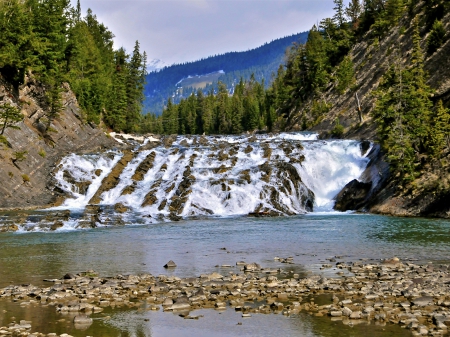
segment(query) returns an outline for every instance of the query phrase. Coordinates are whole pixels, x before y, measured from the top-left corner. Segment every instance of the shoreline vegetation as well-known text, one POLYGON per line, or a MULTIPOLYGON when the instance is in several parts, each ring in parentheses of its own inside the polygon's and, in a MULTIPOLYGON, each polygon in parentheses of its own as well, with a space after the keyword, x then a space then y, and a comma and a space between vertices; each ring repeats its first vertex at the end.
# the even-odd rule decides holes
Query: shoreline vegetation
MULTIPOLYGON (((228 274, 215 272, 191 278, 183 278, 167 275, 119 275, 112 277, 99 276, 92 270, 76 274, 68 273, 60 279, 43 280, 49 283, 49 287, 36 287, 30 284, 12 285, 0 289, 0 298, 17 302, 25 306, 33 305, 38 311, 39 305, 54 307, 56 312, 71 318, 76 328, 87 329, 93 322, 90 314, 102 312, 106 308, 145 308, 149 310, 161 310, 178 314, 181 319, 202 319, 202 316, 191 316, 189 312, 199 309, 224 310, 228 307, 240 312, 243 318, 249 318, 256 314, 280 314, 291 317, 303 312, 317 317, 326 316, 349 325, 374 322, 378 324, 397 324, 410 330, 413 335, 446 336, 450 322, 450 274, 449 265, 417 264, 411 261, 401 261, 396 257, 378 261, 343 262, 341 257, 329 258, 330 264, 323 264, 321 269, 337 268, 336 277, 325 277, 318 275, 300 275, 280 269, 266 269, 255 263, 237 262, 236 267, 239 271, 228 265, 221 266, 221 270, 229 270, 228 274), (315 304, 319 296, 327 302, 323 304, 315 304)), ((0 336, 58 336, 54 334, 31 333, 33 322, 17 319, 8 326, 0 327, 0 336)), ((294 263, 293 259, 274 257, 282 262, 290 264, 294 263)))

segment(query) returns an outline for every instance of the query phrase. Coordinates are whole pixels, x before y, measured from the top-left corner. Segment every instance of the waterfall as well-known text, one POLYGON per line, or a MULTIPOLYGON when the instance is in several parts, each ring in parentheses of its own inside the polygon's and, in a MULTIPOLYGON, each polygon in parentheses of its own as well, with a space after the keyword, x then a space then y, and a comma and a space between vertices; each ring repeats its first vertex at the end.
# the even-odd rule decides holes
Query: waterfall
POLYGON ((217 216, 222 217, 242 215, 267 216, 302 214, 313 211, 331 211, 334 204, 333 198, 350 181, 359 177, 367 165, 368 159, 362 155, 359 142, 348 140, 317 140, 317 135, 312 133, 283 133, 279 134, 228 136, 180 136, 149 147, 147 141, 126 156, 116 151, 93 155, 71 155, 63 159, 55 176, 58 187, 70 195, 59 209, 85 209, 84 219, 87 223, 108 224, 118 221, 147 223, 193 217, 217 216))

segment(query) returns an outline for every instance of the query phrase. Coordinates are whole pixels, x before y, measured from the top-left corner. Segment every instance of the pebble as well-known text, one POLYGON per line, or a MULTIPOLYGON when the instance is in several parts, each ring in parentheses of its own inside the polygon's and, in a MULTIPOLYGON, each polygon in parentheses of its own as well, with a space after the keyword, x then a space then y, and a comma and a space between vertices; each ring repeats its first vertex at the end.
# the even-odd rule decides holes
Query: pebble
MULTIPOLYGON (((315 316, 328 316, 333 320, 341 320, 344 324, 353 325, 373 320, 379 324, 392 323, 410 329, 412 334, 437 336, 447 332, 450 325, 450 274, 447 266, 415 264, 411 261, 403 262, 396 257, 378 263, 363 261, 352 263, 339 262, 339 268, 350 271, 340 278, 328 278, 312 274, 300 279, 299 275, 278 270, 277 274, 265 273, 259 264, 242 262, 235 263, 244 267, 245 272, 222 275, 216 272, 193 278, 182 278, 165 275, 118 275, 114 277, 99 277, 94 273, 66 274, 61 279, 49 281, 50 285, 42 288, 31 285, 11 285, 0 289, 0 297, 19 302, 54 306, 57 311, 77 314, 74 319, 90 324, 92 320, 89 316, 95 312, 100 312, 106 307, 123 307, 134 308, 146 305, 147 310, 154 310, 175 311, 187 319, 198 319, 189 315, 189 311, 204 308, 226 309, 227 304, 241 312, 242 317, 250 317, 254 313, 266 314, 281 313, 287 316, 297 314, 302 311, 315 316), (317 305, 314 300, 315 295, 329 295, 329 304, 317 305), (250 306, 251 301, 260 304, 250 306)), ((27 336, 34 323, 23 320, 8 326, 0 327, 0 336, 10 336, 14 329, 27 336)), ((32 333, 39 337, 48 336, 38 333, 32 333)), ((70 337, 65 333, 58 337, 70 337)))

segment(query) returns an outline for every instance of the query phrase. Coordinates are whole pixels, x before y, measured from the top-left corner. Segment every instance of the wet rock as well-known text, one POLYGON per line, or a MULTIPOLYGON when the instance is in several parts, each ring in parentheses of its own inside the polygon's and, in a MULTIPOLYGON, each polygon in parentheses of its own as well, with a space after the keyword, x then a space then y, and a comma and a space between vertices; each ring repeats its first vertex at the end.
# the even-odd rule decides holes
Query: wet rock
POLYGON ((170 260, 169 262, 164 265, 164 268, 173 268, 177 267, 177 266, 174 261, 170 260))
POLYGON ((56 221, 55 223, 51 225, 50 229, 53 231, 54 231, 64 226, 64 223, 61 221, 56 221))
POLYGON ((372 187, 372 183, 370 182, 367 183, 361 182, 356 179, 354 179, 347 184, 337 195, 335 204, 334 209, 339 211, 356 210, 360 208, 364 203, 367 197, 368 193, 372 187))
POLYGON ((121 203, 118 203, 114 205, 114 210, 119 213, 124 213, 128 211, 129 209, 129 208, 121 203))
POLYGON ((74 317, 73 322, 75 324, 85 325, 89 325, 93 323, 93 319, 86 315, 78 315, 74 317))
POLYGON ((68 273, 64 275, 63 278, 65 280, 69 280, 76 279, 76 275, 75 275, 71 273, 68 273))
POLYGON ((111 171, 109 175, 103 179, 100 188, 96 192, 89 202, 89 204, 99 204, 101 200, 100 197, 104 192, 112 189, 117 186, 120 180, 119 178, 121 174, 130 161, 134 158, 134 153, 129 150, 125 150, 123 156, 116 165, 111 171))
POLYGON ((246 264, 244 267, 244 271, 253 272, 261 270, 261 266, 259 264, 255 263, 249 263, 251 264, 246 264))

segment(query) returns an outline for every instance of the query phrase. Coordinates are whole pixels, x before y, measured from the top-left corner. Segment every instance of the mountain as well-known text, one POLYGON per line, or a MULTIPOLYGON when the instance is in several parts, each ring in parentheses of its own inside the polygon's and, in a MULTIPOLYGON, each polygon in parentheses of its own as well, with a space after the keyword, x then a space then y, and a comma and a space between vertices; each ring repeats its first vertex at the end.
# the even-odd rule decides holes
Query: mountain
POLYGON ((159 59, 152 59, 147 63, 146 68, 148 72, 156 72, 162 69, 167 66, 165 62, 159 59))
MULTIPOLYGON (((264 78, 266 86, 270 84, 272 73, 276 73, 280 64, 284 63, 286 49, 290 47, 294 44, 300 44, 305 43, 308 35, 307 31, 289 36, 274 40, 257 48, 241 52, 232 52, 208 57, 197 61, 166 66, 159 70, 154 70, 149 73, 146 78, 146 83, 144 91, 146 97, 144 103, 144 114, 149 112, 157 114, 161 114, 168 98, 171 96, 174 102, 179 102, 181 98, 185 98, 200 87, 194 83, 188 86, 184 85, 183 90, 179 90, 179 85, 184 79, 203 76, 221 71, 224 73, 212 80, 201 78, 199 82, 204 83, 202 86, 206 92, 215 87, 218 81, 224 82, 231 91, 234 83, 239 81, 241 77, 245 80, 249 80, 253 73, 256 80, 260 81, 264 78)), ((157 60, 152 60, 157 62, 150 64, 161 65, 161 61, 157 60)))

